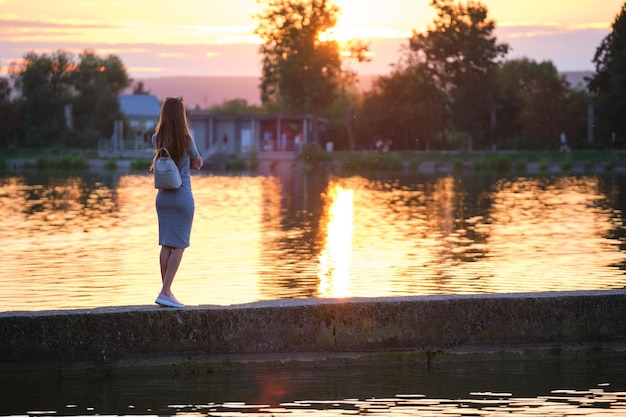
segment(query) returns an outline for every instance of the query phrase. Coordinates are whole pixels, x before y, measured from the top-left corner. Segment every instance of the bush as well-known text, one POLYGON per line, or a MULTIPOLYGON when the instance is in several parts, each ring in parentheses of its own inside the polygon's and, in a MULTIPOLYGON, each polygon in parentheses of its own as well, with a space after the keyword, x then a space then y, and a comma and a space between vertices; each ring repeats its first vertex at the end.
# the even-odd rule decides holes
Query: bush
POLYGON ((305 163, 314 165, 323 162, 331 161, 331 157, 328 152, 327 152, 315 144, 304 144, 301 149, 300 153, 297 157, 297 160, 305 163))
POLYGON ((504 155, 497 155, 496 157, 492 158, 489 165, 493 171, 501 172, 510 171, 513 165, 511 159, 504 155))
POLYGON ((147 171, 149 170, 152 163, 151 159, 142 158, 139 158, 132 160, 130 164, 131 169, 136 170, 147 171))
POLYGON ((244 159, 239 157, 234 157, 236 158, 229 159, 226 163, 226 170, 231 171, 242 171, 248 168, 245 160, 244 159))
MULTIPOLYGON (((88 168, 88 164, 81 155, 68 155, 60 157, 50 158, 41 155, 35 162, 34 167, 39 170, 83 170, 88 168)), ((24 167, 28 167, 27 163, 24 167)))
POLYGON ((571 170, 573 164, 571 159, 569 158, 565 158, 561 163, 561 167, 563 171, 567 171, 571 170))
POLYGON ((117 162, 114 160, 107 160, 104 167, 108 170, 116 170, 117 168, 117 162))

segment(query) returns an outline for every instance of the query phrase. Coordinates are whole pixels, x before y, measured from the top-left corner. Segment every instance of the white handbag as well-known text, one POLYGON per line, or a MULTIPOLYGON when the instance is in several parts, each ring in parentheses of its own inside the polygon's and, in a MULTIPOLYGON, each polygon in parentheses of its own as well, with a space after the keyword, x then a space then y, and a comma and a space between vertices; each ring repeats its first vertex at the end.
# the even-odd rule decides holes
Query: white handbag
POLYGON ((180 173, 176 164, 171 157, 169 152, 166 148, 162 148, 156 152, 159 152, 154 162, 154 185, 156 189, 178 189, 182 183, 180 173), (168 156, 161 156, 161 151, 165 151, 168 156))

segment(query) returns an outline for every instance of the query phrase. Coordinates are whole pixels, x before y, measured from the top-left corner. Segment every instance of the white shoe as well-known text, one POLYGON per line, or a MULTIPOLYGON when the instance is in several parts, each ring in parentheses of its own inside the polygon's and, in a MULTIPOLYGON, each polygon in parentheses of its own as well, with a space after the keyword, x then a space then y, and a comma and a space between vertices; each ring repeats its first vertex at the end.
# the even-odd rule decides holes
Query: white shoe
POLYGON ((162 306, 178 308, 183 308, 185 304, 179 303, 176 299, 172 297, 168 297, 161 295, 159 295, 155 301, 155 303, 160 305, 162 306))

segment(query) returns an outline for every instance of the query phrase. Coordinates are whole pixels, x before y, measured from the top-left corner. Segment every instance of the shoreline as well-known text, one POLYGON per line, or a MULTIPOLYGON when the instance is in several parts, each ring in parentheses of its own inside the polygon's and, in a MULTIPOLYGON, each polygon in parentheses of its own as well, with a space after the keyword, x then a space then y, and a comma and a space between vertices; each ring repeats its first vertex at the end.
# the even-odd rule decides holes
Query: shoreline
MULTIPOLYGON (((573 175, 596 174, 626 174, 626 162, 617 162, 611 168, 607 168, 606 164, 600 162, 592 164, 582 161, 574 161, 565 168, 561 161, 543 162, 526 162, 523 167, 517 167, 507 170, 487 170, 477 169, 469 164, 461 167, 456 163, 449 161, 438 162, 434 161, 422 161, 414 167, 404 167, 397 172, 421 174, 481 173, 488 172, 537 175, 544 174, 566 174, 573 175)), ((130 167, 134 160, 126 159, 114 159, 115 169, 106 168, 111 159, 91 158, 86 160, 87 168, 79 171, 91 172, 89 171, 120 173, 142 173, 144 170, 137 170, 130 167)), ((293 159, 287 158, 285 159, 275 159, 260 160, 258 172, 265 174, 281 170, 293 168, 293 159)), ((13 173, 29 171, 55 172, 47 170, 41 170, 34 168, 24 168, 25 163, 34 164, 35 160, 31 158, 10 158, 6 160, 6 173, 13 173)), ((343 171, 336 163, 324 164, 329 172, 337 173, 343 171)), ((204 169, 200 172, 210 173, 237 172, 222 169, 212 170, 204 169)), ((366 173, 387 172, 394 172, 386 169, 371 169, 363 171, 366 173)), ((150 173, 146 169, 144 173, 150 173)))

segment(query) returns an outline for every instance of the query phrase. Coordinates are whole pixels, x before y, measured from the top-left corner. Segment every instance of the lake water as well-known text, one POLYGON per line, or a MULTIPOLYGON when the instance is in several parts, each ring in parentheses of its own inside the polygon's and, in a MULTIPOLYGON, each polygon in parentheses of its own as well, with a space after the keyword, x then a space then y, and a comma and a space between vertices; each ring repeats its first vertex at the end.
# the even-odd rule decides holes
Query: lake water
POLYGON ((0 415, 23 416, 79 416, 83 415, 140 416, 170 415, 187 416, 251 417, 290 416, 336 417, 348 415, 387 416, 527 416, 626 416, 626 359, 612 360, 535 360, 475 362, 462 362, 450 364, 404 364, 395 366, 389 364, 329 367, 277 368, 236 368, 189 375, 164 374, 158 375, 76 378, 39 378, 7 379, 0 375, 0 415))
MULTIPOLYGON (((542 176, 457 175, 338 176, 289 172, 278 175, 226 175, 199 173, 191 178, 197 205, 190 247, 186 252, 172 289, 179 300, 189 305, 229 305, 263 300, 304 297, 364 297, 430 294, 452 294, 611 289, 626 287, 626 257, 624 211, 626 204, 626 177, 618 175, 542 176)), ((0 311, 64 309, 153 304, 160 287, 156 214, 154 207, 155 191, 149 174, 93 172, 78 175, 37 173, 6 173, 0 177, 1 250, 0 311)))

